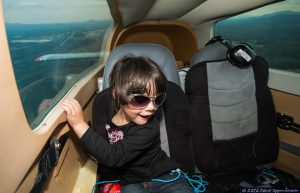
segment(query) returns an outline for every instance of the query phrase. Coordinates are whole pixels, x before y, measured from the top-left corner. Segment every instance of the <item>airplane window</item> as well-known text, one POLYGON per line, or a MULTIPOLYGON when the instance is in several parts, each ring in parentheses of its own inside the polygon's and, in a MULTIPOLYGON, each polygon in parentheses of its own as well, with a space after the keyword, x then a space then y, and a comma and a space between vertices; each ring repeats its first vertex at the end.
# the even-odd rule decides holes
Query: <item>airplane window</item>
POLYGON ((263 7, 243 14, 220 21, 215 26, 215 35, 220 35, 224 38, 228 38, 235 42, 244 42, 250 44, 256 52, 259 55, 265 58, 269 63, 270 67, 274 69, 287 71, 300 74, 300 57, 299 53, 300 43, 300 0, 287 0, 281 2, 269 5, 263 7))
POLYGON ((43 119, 47 114, 76 82, 101 63, 104 55, 107 36, 104 35, 112 29, 113 21, 106 0, 89 0, 85 1, 79 0, 46 1, 36 0, 3 0, 2 3, 8 40, 15 76, 19 92, 27 119, 32 129, 39 125, 43 119))

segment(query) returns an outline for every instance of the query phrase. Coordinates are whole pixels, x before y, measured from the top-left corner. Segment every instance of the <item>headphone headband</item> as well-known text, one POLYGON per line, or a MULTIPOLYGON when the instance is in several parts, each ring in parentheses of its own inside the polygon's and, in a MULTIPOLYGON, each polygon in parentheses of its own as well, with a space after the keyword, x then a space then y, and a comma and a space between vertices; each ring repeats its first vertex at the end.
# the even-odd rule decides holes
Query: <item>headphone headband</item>
POLYGON ((218 43, 219 42, 220 43, 228 48, 227 53, 227 59, 234 65, 241 68, 244 67, 251 65, 254 60, 255 60, 256 56, 256 54, 252 48, 248 45, 244 43, 232 44, 232 42, 228 39, 224 39, 220 36, 215 36, 204 45, 206 46, 212 44, 218 43))

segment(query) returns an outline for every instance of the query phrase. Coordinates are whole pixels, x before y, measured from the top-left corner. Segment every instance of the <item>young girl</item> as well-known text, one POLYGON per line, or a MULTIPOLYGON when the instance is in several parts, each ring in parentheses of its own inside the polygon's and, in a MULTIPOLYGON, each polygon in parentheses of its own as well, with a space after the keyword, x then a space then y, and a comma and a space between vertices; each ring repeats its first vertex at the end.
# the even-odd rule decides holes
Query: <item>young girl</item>
POLYGON ((115 113, 107 123, 105 128, 108 136, 108 140, 94 131, 84 120, 82 109, 79 103, 75 99, 65 100, 61 103, 61 107, 66 111, 68 121, 79 138, 81 142, 91 155, 97 159, 99 163, 107 167, 105 172, 101 176, 101 180, 118 180, 121 185, 121 193, 128 193, 164 192, 177 193, 184 193, 193 192, 193 190, 183 177, 174 180, 177 174, 171 171, 179 167, 177 163, 169 158, 160 146, 159 125, 158 120, 153 116, 159 106, 163 104, 166 96, 166 80, 163 74, 155 63, 149 59, 141 57, 128 56, 119 60, 115 65, 110 76, 110 92, 112 103, 115 113))

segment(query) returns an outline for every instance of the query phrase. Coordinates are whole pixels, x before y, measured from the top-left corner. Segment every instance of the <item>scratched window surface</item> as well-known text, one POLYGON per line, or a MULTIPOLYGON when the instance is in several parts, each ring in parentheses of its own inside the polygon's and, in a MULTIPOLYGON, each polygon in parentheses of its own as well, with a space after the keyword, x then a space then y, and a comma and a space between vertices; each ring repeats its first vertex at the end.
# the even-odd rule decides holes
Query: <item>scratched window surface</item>
POLYGON ((94 68, 101 64, 105 53, 106 38, 105 34, 111 30, 113 23, 106 0, 89 0, 85 1, 77 0, 48 1, 38 0, 2 0, 6 28, 9 46, 16 80, 19 92, 27 119, 32 129, 36 128, 47 114, 59 101, 71 87, 94 68))

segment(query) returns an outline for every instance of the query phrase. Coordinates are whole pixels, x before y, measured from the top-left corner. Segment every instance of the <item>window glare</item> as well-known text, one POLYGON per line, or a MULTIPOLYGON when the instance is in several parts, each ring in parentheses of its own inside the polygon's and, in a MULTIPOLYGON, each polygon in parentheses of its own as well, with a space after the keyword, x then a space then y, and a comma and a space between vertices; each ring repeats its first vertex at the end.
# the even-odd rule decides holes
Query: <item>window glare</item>
POLYGON ((296 73, 300 73, 300 57, 299 53, 300 41, 300 0, 287 0, 273 4, 227 19, 218 22, 215 27, 215 35, 220 35, 224 38, 230 39, 234 42, 244 42, 249 44, 254 49, 256 53, 264 58, 268 61, 271 68, 288 71, 296 73))
POLYGON ((113 23, 106 0, 89 0, 85 1, 77 0, 56 0, 52 1, 36 0, 3 0, 3 6, 5 22, 12 62, 19 92, 27 119, 32 129, 39 125, 42 120, 73 85, 90 71, 101 63, 104 55, 101 48, 105 48, 106 38, 105 33, 110 30, 113 23))

